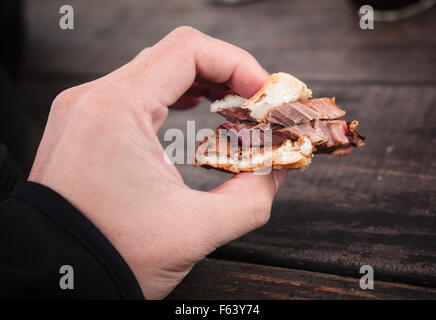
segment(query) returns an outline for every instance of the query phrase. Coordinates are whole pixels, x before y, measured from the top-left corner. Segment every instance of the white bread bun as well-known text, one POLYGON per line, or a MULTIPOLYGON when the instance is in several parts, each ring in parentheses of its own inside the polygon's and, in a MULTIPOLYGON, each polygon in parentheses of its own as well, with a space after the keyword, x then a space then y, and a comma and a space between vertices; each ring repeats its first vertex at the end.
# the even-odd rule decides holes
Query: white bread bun
POLYGON ((254 155, 246 154, 241 154, 241 157, 230 156, 220 153, 216 146, 216 135, 211 135, 198 145, 194 166, 202 166, 214 168, 235 173, 246 171, 253 171, 262 170, 271 167, 275 169, 288 169, 303 168, 309 165, 311 161, 313 147, 310 141, 307 137, 301 137, 298 141, 294 142, 287 140, 280 146, 274 148, 268 152, 260 152, 254 155))
POLYGON ((262 88, 254 96, 246 100, 238 95, 228 95, 222 100, 218 100, 211 104, 211 112, 217 112, 223 109, 234 107, 241 107, 250 110, 250 115, 259 122, 264 122, 268 112, 272 109, 280 106, 284 104, 299 101, 305 101, 312 96, 312 91, 301 81, 289 74, 280 72, 270 75, 265 82, 262 88))
POLYGON ((242 106, 242 105, 246 100, 246 99, 238 95, 230 94, 225 96, 222 100, 218 100, 211 104, 211 110, 212 112, 216 112, 223 109, 242 106))

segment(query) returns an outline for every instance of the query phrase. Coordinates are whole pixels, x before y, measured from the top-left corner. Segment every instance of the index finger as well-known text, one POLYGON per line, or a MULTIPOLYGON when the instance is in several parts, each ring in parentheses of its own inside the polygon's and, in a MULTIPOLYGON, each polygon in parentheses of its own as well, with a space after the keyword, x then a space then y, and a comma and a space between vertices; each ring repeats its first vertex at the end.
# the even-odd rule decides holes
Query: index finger
POLYGON ((195 29, 188 27, 179 27, 173 31, 151 48, 147 49, 132 62, 136 68, 135 75, 138 76, 137 83, 140 87, 145 86, 144 94, 152 92, 157 95, 158 101, 166 106, 173 105, 191 86, 197 77, 216 83, 224 84, 241 96, 250 97, 261 88, 268 74, 260 65, 253 56, 244 50, 228 43, 208 36, 195 29))

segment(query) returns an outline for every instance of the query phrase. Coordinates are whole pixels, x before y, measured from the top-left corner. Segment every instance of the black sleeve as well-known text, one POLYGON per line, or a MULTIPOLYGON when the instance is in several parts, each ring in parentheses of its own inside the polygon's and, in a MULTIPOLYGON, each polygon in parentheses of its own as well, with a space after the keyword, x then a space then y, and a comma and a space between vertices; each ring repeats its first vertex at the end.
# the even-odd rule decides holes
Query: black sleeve
POLYGON ((75 299, 144 299, 136 278, 122 257, 98 229, 70 204, 56 192, 39 184, 28 182, 19 182, 14 189, 0 204, 0 298, 75 299), (69 266, 65 271, 61 266, 69 266))
POLYGON ((17 182, 21 177, 21 172, 18 167, 15 163, 4 145, 0 143, 0 201, 11 191, 17 182))

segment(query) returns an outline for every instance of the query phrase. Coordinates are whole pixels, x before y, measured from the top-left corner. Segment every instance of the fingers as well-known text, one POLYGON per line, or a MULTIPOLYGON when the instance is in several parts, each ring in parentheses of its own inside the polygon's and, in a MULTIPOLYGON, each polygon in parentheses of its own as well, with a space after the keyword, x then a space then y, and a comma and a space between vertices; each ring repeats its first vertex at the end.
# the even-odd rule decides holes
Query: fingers
POLYGON ((136 82, 130 87, 135 90, 134 97, 140 97, 144 104, 152 102, 158 102, 164 106, 173 105, 191 86, 198 77, 206 81, 225 85, 238 94, 247 97, 251 96, 260 89, 268 74, 249 53, 235 46, 208 36, 192 28, 186 27, 181 27, 176 29, 151 48, 145 50, 134 59, 126 68, 126 75, 136 82))
POLYGON ((246 51, 230 44, 204 35, 207 39, 208 46, 202 46, 197 48, 196 57, 196 69, 199 75, 206 80, 215 83, 224 83, 238 94, 244 97, 248 98, 255 94, 262 86, 268 76, 268 74, 260 65, 253 56, 246 51))
POLYGON ((278 189, 283 182, 286 175, 286 170, 274 170, 272 174, 266 175, 256 175, 253 173, 242 173, 238 174, 204 196, 206 202, 209 209, 207 217, 208 221, 212 221, 208 231, 210 234, 214 234, 218 242, 217 247, 245 234, 263 225, 268 221, 273 200, 278 189))

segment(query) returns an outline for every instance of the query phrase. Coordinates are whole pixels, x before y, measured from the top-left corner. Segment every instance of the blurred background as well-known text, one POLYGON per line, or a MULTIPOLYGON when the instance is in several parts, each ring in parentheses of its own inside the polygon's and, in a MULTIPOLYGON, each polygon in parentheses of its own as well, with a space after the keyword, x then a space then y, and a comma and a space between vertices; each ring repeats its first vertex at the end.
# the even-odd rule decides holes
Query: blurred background
MULTIPOLYGON (((308 170, 290 172, 286 183, 278 194, 270 224, 214 252, 213 258, 330 273, 356 277, 361 263, 372 264, 381 279, 436 288, 436 161, 436 6, 431 7, 432 1, 424 1, 424 12, 413 6, 412 16, 392 22, 374 21, 374 29, 362 30, 359 26, 358 10, 361 4, 370 3, 379 9, 394 9, 418 1, 358 1, 276 0, 250 1, 237 5, 221 5, 220 1, 190 0, 108 0, 102 1, 70 0, 66 3, 54 0, 22 1, 23 41, 21 50, 11 57, 8 64, 27 123, 27 155, 21 163, 24 170, 29 169, 42 135, 52 99, 62 90, 102 76, 126 63, 145 47, 151 46, 177 26, 188 25, 247 50, 271 73, 281 71, 290 73, 308 84, 316 97, 335 96, 338 105, 347 111, 346 120, 360 120, 361 130, 367 137, 367 146, 354 150, 346 159, 317 155, 308 170), (70 4, 74 9, 74 30, 61 30, 59 26, 61 4, 70 4)), ((198 108, 182 112, 172 110, 159 135, 169 128, 186 129, 186 120, 196 120, 196 128, 214 128, 224 120, 209 112, 209 102, 204 102, 198 108)), ((211 189, 231 176, 225 173, 180 164, 179 168, 188 186, 204 190, 211 189)), ((16 45, 12 37, 2 45, 16 45)), ((18 25, 12 30, 9 24, 7 34, 19 30, 18 25)), ((19 1, 3 1, 3 6, 19 1)), ((390 20, 396 20, 389 11, 390 20)))

